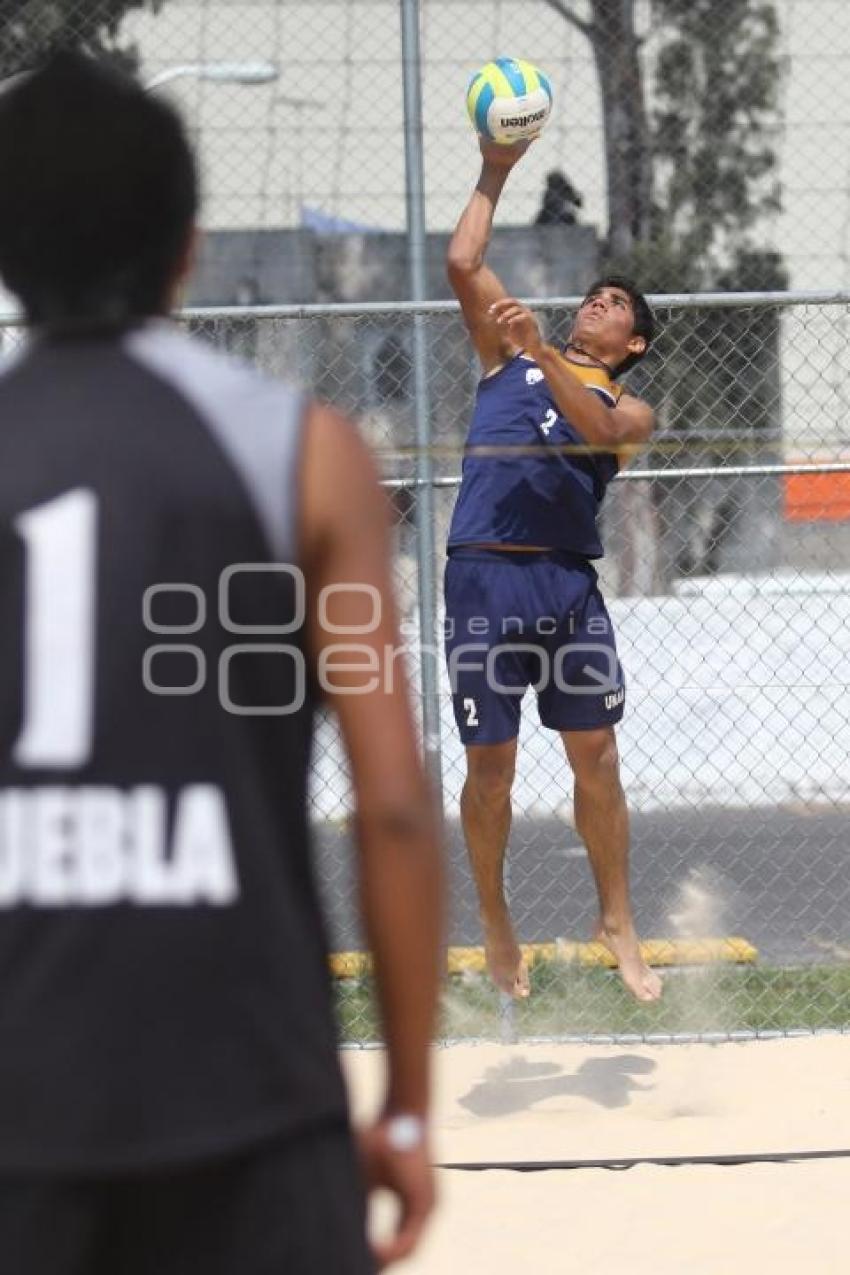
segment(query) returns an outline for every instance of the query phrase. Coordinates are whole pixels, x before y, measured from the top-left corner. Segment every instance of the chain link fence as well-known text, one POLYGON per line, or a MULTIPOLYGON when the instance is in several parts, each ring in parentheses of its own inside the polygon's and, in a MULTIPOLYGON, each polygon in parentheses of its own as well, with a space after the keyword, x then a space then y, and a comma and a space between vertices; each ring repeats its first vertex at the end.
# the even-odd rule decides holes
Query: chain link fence
MULTIPOLYGON (((522 941, 542 945, 533 999, 513 1012, 513 1030, 532 1035, 731 1033, 844 1027, 850 1024, 850 869, 847 857, 846 807, 850 797, 850 713, 847 708, 850 655, 850 445, 845 407, 848 303, 714 297, 658 303, 662 336, 636 387, 657 405, 662 423, 652 448, 618 480, 607 501, 602 576, 629 681, 628 711, 620 732, 624 780, 633 816, 633 888, 640 927, 645 936, 676 944, 671 959, 695 960, 695 968, 670 974, 664 1004, 652 1012, 632 1005, 612 974, 578 967, 571 944, 588 936, 595 913, 591 878, 572 824, 570 776, 555 737, 539 728, 531 695, 525 704, 511 843, 513 909, 522 941), (758 960, 735 965, 743 950, 734 937, 755 947, 758 960)), ((194 330, 272 371, 291 375, 355 413, 380 456, 396 514, 396 568, 411 675, 417 681, 421 638, 415 519, 417 499, 411 356, 411 307, 265 313, 195 314, 187 320, 194 330)), ((460 452, 478 372, 454 306, 424 306, 434 465, 433 569, 439 593, 445 537, 457 487, 460 452)), ((312 797, 323 881, 335 951, 362 950, 352 898, 348 781, 333 726, 323 721, 317 740, 312 797)), ((457 818, 464 763, 443 679, 440 686, 442 791, 452 863, 451 945, 464 949, 480 942, 476 905, 457 818)), ((474 963, 450 980, 445 1033, 454 1038, 506 1031, 504 1009, 474 963)), ((376 1030, 366 980, 339 983, 346 1032, 353 1040, 368 1040, 376 1030)), ((564 335, 570 314, 568 303, 540 308, 552 338, 564 335)))
MULTIPOLYGON (((488 58, 508 53, 538 62, 554 85, 555 111, 546 132, 504 193, 502 224, 575 223, 603 249, 632 219, 641 275, 650 290, 780 286, 782 272, 796 288, 850 287, 850 180, 846 161, 850 116, 850 10, 843 0, 528 0, 420 0, 427 224, 434 234, 452 227, 474 178, 477 157, 462 98, 470 75, 488 58), (656 225, 634 193, 649 193, 656 225), (616 120, 633 121, 621 136, 616 120)), ((199 143, 204 173, 206 226, 216 234, 402 232, 406 224, 400 0, 0 0, 0 79, 32 65, 53 44, 70 41, 121 55, 136 66, 142 79, 179 102, 199 143)), ((348 300, 352 294, 295 268, 285 295, 257 241, 232 278, 223 279, 211 302, 348 300)))
MULTIPOLYGON (((556 736, 540 728, 532 694, 524 703, 510 851, 512 907, 520 940, 532 945, 534 994, 526 1005, 504 1006, 481 970, 477 908, 459 823, 459 798, 465 770, 441 659, 437 658, 440 729, 436 743, 451 863, 450 969, 443 1036, 705 1037, 850 1027, 850 864, 846 826, 850 796, 850 436, 847 423, 850 297, 783 296, 655 298, 662 337, 630 383, 658 409, 660 425, 652 445, 617 479, 606 501, 601 575, 628 680, 627 713, 618 734, 633 826, 633 894, 640 930, 671 968, 660 1007, 635 1006, 610 971, 584 964, 596 907, 592 879, 572 819, 571 778, 556 736)), ((303 385, 353 412, 379 456, 395 517, 395 563, 408 668, 419 688, 423 639, 441 647, 441 615, 419 615, 423 562, 438 598, 463 443, 478 372, 455 305, 433 302, 424 306, 321 307, 187 312, 184 322, 203 339, 303 385), (422 524, 412 361, 414 311, 425 328, 430 410, 433 524, 422 524)), ((354 900, 349 830, 350 788, 335 727, 322 718, 317 735, 311 796, 319 869, 335 953, 352 954, 335 962, 345 1039, 362 1044, 378 1037, 354 900)), ((572 303, 536 304, 552 340, 565 336, 572 303)), ((13 349, 20 333, 7 325, 3 344, 13 349)))
MULTIPOLYGON (((591 879, 572 822, 570 776, 556 739, 538 726, 532 695, 525 704, 511 843, 513 907, 521 940, 543 946, 531 1003, 514 1009, 511 1030, 528 1034, 688 1034, 783 1031, 850 1025, 850 869, 846 854, 846 806, 850 796, 850 715, 846 707, 850 644, 850 441, 842 387, 845 382, 847 305, 718 297, 659 303, 662 338, 635 386, 659 407, 661 426, 653 447, 615 484, 604 519, 608 555, 601 570, 629 680, 629 708, 620 732, 624 779, 634 819, 633 877, 636 908, 644 935, 675 944, 673 959, 695 960, 693 969, 670 974, 664 1005, 650 1012, 631 1004, 612 974, 579 967, 571 944, 588 936, 595 913, 591 879), (755 963, 730 964, 742 954, 741 938, 758 951, 755 963)), ((278 370, 297 367, 299 377, 357 414, 380 457, 396 512, 397 572, 413 681, 417 682, 421 639, 415 521, 418 494, 412 393, 411 308, 374 307, 358 313, 331 310, 295 317, 214 319, 212 335, 278 370)), ((454 306, 425 306, 434 478, 433 565, 438 588, 464 433, 478 372, 454 306)), ((352 904, 347 838, 348 786, 333 729, 325 722, 319 735, 312 797, 336 950, 361 950, 352 904)), ((441 785, 452 861, 451 945, 465 949, 480 942, 475 899, 457 818, 464 764, 442 678, 441 785)), ((461 1037, 503 1033, 506 1012, 473 962, 450 980, 444 1032, 461 1037)), ((347 1031, 361 1041, 375 1031, 365 989, 355 979, 341 985, 347 1031)), ((551 337, 564 336, 571 312, 567 304, 541 308, 551 337)))
MULTIPOLYGON (((630 683, 620 740, 633 824, 633 885, 640 930, 697 964, 671 972, 660 1008, 632 1006, 611 973, 578 963, 595 911, 591 878, 573 826, 569 775, 555 739, 539 729, 531 701, 524 715, 511 852, 511 894, 521 939, 538 945, 531 1002, 506 1009, 467 955, 456 954, 445 1002, 444 1036, 679 1036, 845 1028, 850 1024, 850 868, 847 863, 850 486, 848 297, 796 294, 669 298, 658 303, 663 337, 631 383, 659 409, 655 442, 617 482, 607 500, 602 578, 630 683)), ((400 0, 0 0, 0 79, 29 66, 51 45, 69 40, 128 59, 151 90, 172 94, 187 116, 201 155, 208 237, 192 299, 218 308, 191 311, 185 322, 217 345, 300 382, 355 413, 380 455, 396 517, 396 572, 415 681, 423 636, 439 635, 440 615, 419 615, 423 562, 440 597, 443 548, 478 369, 452 302, 417 309, 425 339, 428 406, 427 501, 416 428, 417 345, 411 308, 390 304, 408 292, 400 0)), ((604 258, 622 249, 646 286, 661 288, 850 288, 850 76, 850 10, 843 0, 523 0, 420 0, 429 296, 445 296, 444 239, 468 195, 477 168, 474 140, 462 107, 466 79, 487 57, 507 53, 538 61, 554 84, 553 121, 506 188, 491 260, 512 289, 551 296, 582 290, 604 258), (614 120, 627 118, 636 128, 619 137, 614 120)), ((332 724, 320 723, 312 799, 334 950, 359 952, 347 840, 349 788, 332 724)), ((436 690, 441 723, 427 743, 439 766, 452 864, 451 945, 462 950, 479 943, 477 911, 457 820, 464 764, 443 680, 436 690)), ((378 1037, 367 977, 339 980, 343 1034, 361 1044, 378 1037)), ((568 301, 542 307, 551 336, 565 332, 568 301)), ((16 346, 16 328, 0 326, 2 348, 16 346)))
MULTIPOLYGON (((532 695, 525 702, 510 848, 512 906, 521 940, 538 945, 534 995, 528 1005, 506 1009, 466 952, 454 952, 444 1028, 447 1035, 727 1035, 850 1026, 850 865, 847 860, 846 817, 850 791, 850 716, 846 704, 850 671, 850 445, 844 399, 848 303, 729 296, 658 302, 662 339, 631 383, 658 408, 661 425, 653 446, 614 485, 605 514, 606 558, 600 568, 629 682, 628 710, 620 732, 624 780, 633 816, 633 889, 642 934, 672 945, 669 960, 695 962, 670 974, 663 1006, 649 1011, 630 1003, 613 975, 578 965, 596 912, 590 873, 572 823, 571 778, 556 738, 539 727, 532 695)), ((410 347, 411 311, 374 310, 271 323, 302 339, 320 371, 320 388, 357 413, 381 457, 397 520, 397 572, 414 681, 419 668, 420 618, 417 608, 416 481, 410 347)), ((425 307, 434 471, 433 571, 440 580, 463 440, 478 371, 454 307, 425 307)), ((348 796, 337 747, 328 729, 321 735, 313 790, 338 949, 361 947, 348 897, 342 848, 348 796)), ((481 942, 477 910, 458 819, 464 762, 441 673, 440 765, 452 870, 450 943, 461 950, 481 942)), ((571 312, 567 303, 540 308, 551 337, 564 337, 571 312)), ((348 1021, 356 1038, 370 1021, 358 986, 351 984, 348 1021)))

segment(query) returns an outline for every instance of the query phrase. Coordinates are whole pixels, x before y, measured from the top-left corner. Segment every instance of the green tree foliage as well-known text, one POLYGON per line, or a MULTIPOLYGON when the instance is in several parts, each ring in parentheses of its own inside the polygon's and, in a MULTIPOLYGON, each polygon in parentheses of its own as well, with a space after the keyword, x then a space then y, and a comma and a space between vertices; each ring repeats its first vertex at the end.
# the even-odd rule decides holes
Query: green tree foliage
POLYGON ((780 210, 780 195, 773 138, 778 116, 781 65, 778 52, 778 24, 774 4, 746 0, 653 0, 653 17, 669 34, 662 42, 654 68, 653 156, 656 220, 654 238, 663 237, 673 250, 679 270, 693 286, 714 286, 736 266, 759 286, 774 286, 778 263, 767 254, 759 261, 750 235, 764 216, 780 210))
POLYGON ((115 58, 132 67, 135 61, 133 50, 118 45, 118 31, 125 14, 132 9, 146 8, 157 12, 164 0, 0 0, 0 79, 31 68, 52 50, 61 47, 76 47, 92 53, 115 58))
POLYGON ((783 273, 769 253, 760 257, 752 234, 763 217, 779 209, 780 197, 774 139, 782 74, 777 16, 772 0, 649 0, 649 38, 639 36, 636 24, 637 0, 586 0, 581 10, 570 0, 545 1, 590 41, 598 74, 605 141, 608 200, 607 261, 638 272, 653 290, 682 291, 717 286, 740 266, 763 287, 773 286, 783 273))
MULTIPOLYGON (((589 40, 597 71, 605 146, 608 219, 603 250, 606 265, 634 275, 649 292, 740 291, 785 289, 789 282, 780 256, 759 244, 759 225, 781 207, 775 141, 782 79, 778 23, 773 0, 645 0, 649 18, 645 37, 637 29, 638 0, 546 0, 547 4, 589 40)), ((727 307, 660 313, 661 331, 653 353, 633 374, 632 388, 658 404, 661 435, 653 462, 662 468, 773 460, 781 427, 778 311, 727 307)), ((754 490, 743 479, 737 488, 725 477, 711 484, 685 477, 652 484, 652 501, 658 518, 646 520, 641 533, 655 542, 660 577, 719 569, 724 545, 741 536, 742 513, 754 490)), ((619 585, 627 593, 634 586, 626 569, 619 585)), ((625 539, 637 534, 631 512, 625 539)))

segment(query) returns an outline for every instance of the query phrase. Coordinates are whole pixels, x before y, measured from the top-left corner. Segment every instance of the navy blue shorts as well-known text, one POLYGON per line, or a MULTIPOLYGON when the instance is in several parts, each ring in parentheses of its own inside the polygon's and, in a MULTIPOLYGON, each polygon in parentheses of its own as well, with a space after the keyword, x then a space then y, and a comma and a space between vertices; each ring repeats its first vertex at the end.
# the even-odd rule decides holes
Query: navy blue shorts
POLYGON ((536 691, 542 725, 560 731, 596 729, 619 722, 624 712, 625 682, 617 654, 612 624, 597 584, 597 573, 588 561, 559 551, 522 552, 470 549, 451 549, 445 572, 445 648, 455 717, 463 744, 496 744, 518 736, 522 698, 529 685, 536 691))

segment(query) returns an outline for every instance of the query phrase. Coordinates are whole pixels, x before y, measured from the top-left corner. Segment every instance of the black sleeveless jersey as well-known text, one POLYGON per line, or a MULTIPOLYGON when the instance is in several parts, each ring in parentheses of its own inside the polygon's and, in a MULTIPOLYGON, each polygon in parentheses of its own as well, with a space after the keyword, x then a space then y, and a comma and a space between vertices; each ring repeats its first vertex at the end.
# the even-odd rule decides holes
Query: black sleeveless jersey
POLYGON ((303 634, 305 602, 295 537, 298 459, 305 402, 300 394, 185 338, 165 322, 154 322, 120 338, 33 342, 0 378, 0 1170, 103 1171, 198 1160, 345 1113, 330 1003, 326 946, 310 864, 306 790, 313 713, 303 634))

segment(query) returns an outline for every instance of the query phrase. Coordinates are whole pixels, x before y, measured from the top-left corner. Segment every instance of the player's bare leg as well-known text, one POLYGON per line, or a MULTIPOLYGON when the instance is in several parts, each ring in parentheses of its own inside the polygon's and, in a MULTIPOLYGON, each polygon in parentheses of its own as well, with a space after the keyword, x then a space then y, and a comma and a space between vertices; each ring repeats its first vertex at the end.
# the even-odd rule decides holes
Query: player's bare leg
POLYGON ((488 971, 497 987, 507 994, 521 998, 529 995, 528 972, 516 939, 504 893, 503 877, 505 856, 511 822, 510 794, 515 770, 517 740, 493 745, 474 745, 467 748, 467 776, 461 794, 461 817, 466 844, 477 889, 488 971))
POLYGON ((628 868, 629 827, 627 806, 619 775, 619 759, 613 727, 590 731, 561 732, 566 752, 575 777, 574 804, 576 827, 587 849, 599 896, 600 914, 593 937, 604 944, 617 960, 621 977, 628 990, 640 1001, 656 1001, 662 993, 661 979, 645 962, 641 955, 630 904, 628 868))

